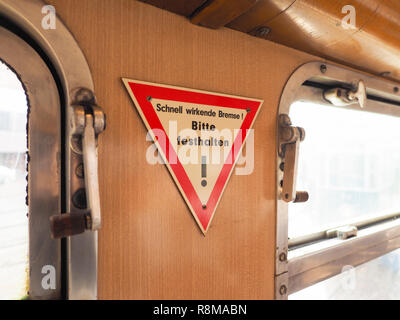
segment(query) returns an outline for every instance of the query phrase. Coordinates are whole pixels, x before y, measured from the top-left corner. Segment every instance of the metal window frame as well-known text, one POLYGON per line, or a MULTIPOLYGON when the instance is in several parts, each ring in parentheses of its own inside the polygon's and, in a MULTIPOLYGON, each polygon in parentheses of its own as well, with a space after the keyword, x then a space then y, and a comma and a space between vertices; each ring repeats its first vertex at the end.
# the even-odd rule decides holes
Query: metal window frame
POLYGON ((61 241, 52 241, 48 226, 49 217, 56 212, 60 212, 60 164, 58 160, 61 148, 60 101, 56 84, 51 73, 42 59, 29 45, 16 35, 3 27, 0 27, 0 42, 7 45, 0 46, 0 58, 5 63, 16 73, 24 88, 27 96, 28 132, 28 191, 27 198, 29 222, 29 298, 34 299, 58 299, 62 298, 61 285, 61 241), (43 266, 53 266, 55 271, 55 288, 46 290, 42 287, 41 282, 43 276, 42 271, 43 266), (43 153, 47 157, 42 157, 43 153))
MULTIPOLYGON (((88 64, 78 44, 63 22, 57 16, 56 29, 43 30, 42 21, 44 17, 42 10, 46 3, 41 0, 0 0, 0 15, 6 18, 29 36, 30 40, 45 54, 47 62, 56 72, 52 75, 57 77, 61 86, 63 100, 61 108, 65 107, 65 121, 71 118, 73 113, 71 105, 74 99, 73 93, 78 88, 85 88, 94 91, 94 84, 88 64)), ((97 299, 97 232, 88 231, 83 234, 67 238, 67 291, 67 299, 97 299)), ((66 199, 65 208, 67 212, 73 212, 77 209, 73 206, 71 196, 78 190, 84 187, 84 181, 72 174, 77 166, 82 162, 82 157, 72 152, 66 139, 65 153, 66 163, 65 185, 66 193, 66 199)), ((65 123, 65 136, 69 137, 70 128, 69 123, 65 123)))
MULTIPOLYGON (((275 267, 275 299, 282 300, 288 299, 288 295, 331 277, 340 273, 344 265, 351 265, 356 266, 374 259, 400 247, 400 223, 396 221, 383 223, 380 225, 362 230, 356 237, 346 240, 338 240, 334 239, 324 240, 322 244, 310 245, 307 253, 299 255, 288 252, 288 203, 282 200, 280 183, 283 178, 283 173, 279 168, 282 161, 277 152, 276 161, 277 174, 276 178, 277 206, 275 267)), ((332 106, 329 102, 325 101, 322 94, 323 90, 320 88, 302 85, 307 81, 330 86, 350 86, 358 80, 363 80, 366 85, 369 98, 366 107, 362 110, 376 113, 393 115, 400 117, 400 101, 399 84, 379 77, 319 61, 313 61, 300 66, 291 76, 286 84, 280 99, 278 114, 289 114, 291 105, 297 101, 305 101, 332 106)), ((351 105, 343 108, 360 110, 359 105, 351 105)))

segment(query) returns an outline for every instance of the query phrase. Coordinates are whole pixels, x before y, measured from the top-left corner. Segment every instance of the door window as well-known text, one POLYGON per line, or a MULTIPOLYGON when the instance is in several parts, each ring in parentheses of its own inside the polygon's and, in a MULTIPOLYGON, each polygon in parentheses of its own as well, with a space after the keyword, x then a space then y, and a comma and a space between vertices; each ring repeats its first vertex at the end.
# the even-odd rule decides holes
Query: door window
POLYGON ((29 241, 28 228, 28 208, 25 201, 27 194, 27 180, 26 161, 27 141, 26 134, 28 105, 26 94, 21 83, 14 72, 7 67, 4 63, 0 62, 0 299, 20 299, 26 296, 28 291, 28 254, 29 241))

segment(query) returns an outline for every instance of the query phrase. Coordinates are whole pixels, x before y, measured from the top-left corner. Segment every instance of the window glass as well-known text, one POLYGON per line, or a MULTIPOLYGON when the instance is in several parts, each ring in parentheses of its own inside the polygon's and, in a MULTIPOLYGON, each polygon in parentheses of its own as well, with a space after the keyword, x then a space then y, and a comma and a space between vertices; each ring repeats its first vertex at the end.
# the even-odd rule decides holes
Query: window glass
POLYGON ((359 220, 381 215, 400 212, 400 154, 400 118, 392 116, 302 102, 296 102, 291 106, 290 115, 293 124, 304 128, 306 132, 306 139, 300 144, 299 162, 297 182, 297 190, 304 190, 309 192, 310 197, 308 202, 289 204, 289 238, 324 230, 359 220))
POLYGON ((28 210, 25 199, 27 186, 26 158, 27 146, 26 130, 27 118, 27 98, 22 85, 15 74, 4 64, 0 62, 0 299, 20 299, 27 295, 28 287, 28 220, 27 216, 28 210))
POLYGON ((400 297, 400 249, 388 254, 373 260, 354 268, 351 266, 343 266, 342 273, 312 286, 290 295, 289 299, 293 299, 331 300, 398 300, 400 297))

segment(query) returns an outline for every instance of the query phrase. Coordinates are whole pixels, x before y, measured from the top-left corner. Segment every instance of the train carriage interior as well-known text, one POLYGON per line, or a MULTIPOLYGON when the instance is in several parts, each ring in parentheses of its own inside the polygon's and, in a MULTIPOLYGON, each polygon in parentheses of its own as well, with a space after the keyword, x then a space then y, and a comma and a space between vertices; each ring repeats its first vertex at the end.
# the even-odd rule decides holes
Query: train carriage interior
POLYGON ((0 0, 0 300, 119 300, 158 301, 149 316, 177 315, 182 317, 226 314, 245 315, 252 306, 238 301, 275 300, 400 300, 400 1, 389 0, 0 0), (173 301, 204 301, 215 301, 193 307, 174 307, 173 301))

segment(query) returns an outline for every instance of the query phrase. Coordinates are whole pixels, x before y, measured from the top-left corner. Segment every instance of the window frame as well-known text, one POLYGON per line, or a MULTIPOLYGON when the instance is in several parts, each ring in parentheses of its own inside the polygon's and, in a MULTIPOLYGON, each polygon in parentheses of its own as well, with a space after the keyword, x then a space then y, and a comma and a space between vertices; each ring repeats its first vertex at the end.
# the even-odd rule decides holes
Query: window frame
MULTIPOLYGON (((289 252, 289 246, 293 244, 288 240, 288 203, 282 200, 281 192, 282 188, 280 183, 283 178, 283 172, 279 169, 282 160, 277 151, 276 156, 276 190, 277 196, 276 203, 277 207, 275 269, 275 299, 287 299, 289 295, 340 273, 344 265, 356 266, 386 254, 400 247, 400 221, 391 221, 366 228, 358 232, 357 236, 346 240, 326 239, 321 242, 308 245, 307 250, 303 248, 289 252), (302 252, 301 256, 298 252, 302 252)), ((399 85, 395 82, 353 70, 318 61, 313 61, 300 66, 290 77, 284 89, 280 100, 277 120, 281 114, 289 114, 291 105, 297 101, 309 102, 332 106, 322 95, 324 87, 332 86, 345 86, 350 87, 355 81, 363 80, 367 88, 368 99, 367 104, 363 111, 385 114, 400 117, 400 100, 399 85), (307 83, 313 85, 303 85, 307 83)), ((325 232, 321 231, 303 238, 303 244, 319 237, 325 232)), ((359 104, 342 107, 347 109, 360 110, 359 104)), ((389 218, 397 217, 400 213, 393 213, 389 218)), ((359 222, 366 225, 374 219, 370 221, 359 222)))
MULTIPOLYGON (((41 0, 0 0, 0 18, 7 20, 19 36, 36 50, 52 72, 52 76, 56 79, 61 100, 61 111, 64 115, 64 121, 61 125, 62 137, 70 137, 70 123, 73 113, 72 105, 75 99, 76 89, 85 88, 94 93, 94 84, 88 63, 76 40, 57 15, 56 20, 56 28, 47 30, 42 28, 42 21, 45 16, 42 12, 44 6, 49 5, 41 0)), ((83 234, 63 239, 63 279, 66 287, 62 297, 69 299, 83 299, 87 300, 97 299, 97 273, 98 263, 97 258, 98 254, 97 247, 98 240, 97 232, 88 231, 83 234)), ((84 180, 77 177, 74 173, 76 168, 82 161, 82 155, 75 154, 71 149, 68 139, 64 138, 62 147, 65 151, 63 159, 64 165, 62 178, 63 182, 62 193, 62 209, 69 213, 79 212, 79 209, 74 207, 71 196, 77 191, 85 187, 84 180)), ((48 219, 46 225, 50 231, 50 224, 48 219)), ((52 212, 55 214, 63 212, 52 212)))
POLYGON ((61 288, 61 241, 52 241, 47 227, 49 217, 56 212, 60 212, 60 188, 59 166, 56 162, 61 150, 60 101, 56 84, 49 70, 43 60, 27 43, 12 32, 0 26, 0 42, 8 45, 0 47, 0 58, 16 74, 24 88, 27 98, 27 118, 28 130, 27 139, 29 160, 27 165, 28 187, 29 245, 29 298, 34 299, 60 299, 62 295, 61 288), (55 270, 55 289, 46 290, 41 286, 42 270, 44 266, 52 266, 55 270), (46 153, 46 157, 40 156, 46 153), (38 92, 42 94, 34 94, 38 92))

